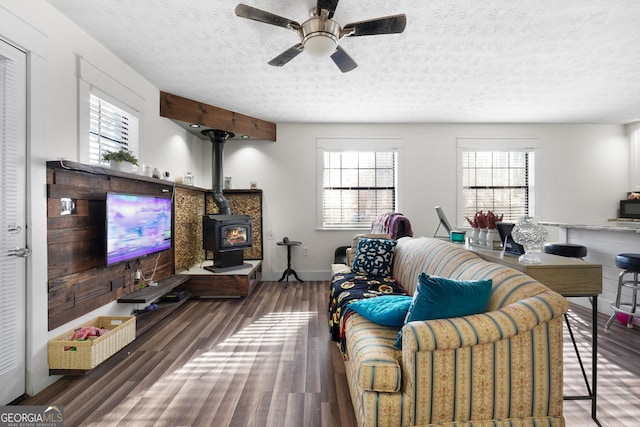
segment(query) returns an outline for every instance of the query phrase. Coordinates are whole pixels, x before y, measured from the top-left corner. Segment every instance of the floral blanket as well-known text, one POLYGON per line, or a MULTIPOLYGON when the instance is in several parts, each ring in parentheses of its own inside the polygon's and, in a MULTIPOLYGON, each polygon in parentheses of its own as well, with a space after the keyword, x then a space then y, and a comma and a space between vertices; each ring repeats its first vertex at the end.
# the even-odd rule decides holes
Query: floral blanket
POLYGON ((344 353, 344 331, 343 326, 345 321, 353 312, 348 306, 351 301, 359 299, 376 297, 387 295, 406 295, 405 291, 395 279, 391 277, 374 276, 351 272, 349 273, 338 273, 333 276, 330 286, 329 303, 328 310, 330 314, 329 319, 329 324, 332 341, 341 343, 341 348, 344 353))

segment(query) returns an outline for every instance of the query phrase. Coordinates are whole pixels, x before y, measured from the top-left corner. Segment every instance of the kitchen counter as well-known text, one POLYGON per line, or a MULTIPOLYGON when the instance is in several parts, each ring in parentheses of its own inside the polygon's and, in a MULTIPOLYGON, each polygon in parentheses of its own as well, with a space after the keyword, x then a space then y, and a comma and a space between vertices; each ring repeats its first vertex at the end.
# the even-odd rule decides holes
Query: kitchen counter
MULTIPOLYGON (((612 311, 609 305, 616 300, 618 275, 622 270, 615 265, 616 254, 625 253, 640 253, 640 222, 626 219, 616 218, 600 222, 586 223, 571 223, 539 221, 538 225, 554 227, 558 227, 559 242, 563 242, 579 244, 586 246, 588 251, 585 261, 602 265, 602 293, 598 301, 598 311, 610 315, 612 311)), ((625 288, 623 300, 631 297, 625 288)), ((640 323, 640 318, 635 320, 640 323)), ((584 305, 581 301, 575 301, 584 305)))
POLYGON ((538 225, 547 226, 556 226, 562 228, 601 231, 624 232, 640 233, 640 222, 632 220, 618 219, 613 219, 605 222, 591 223, 582 224, 578 223, 571 223, 551 222, 541 221, 537 222, 538 225))

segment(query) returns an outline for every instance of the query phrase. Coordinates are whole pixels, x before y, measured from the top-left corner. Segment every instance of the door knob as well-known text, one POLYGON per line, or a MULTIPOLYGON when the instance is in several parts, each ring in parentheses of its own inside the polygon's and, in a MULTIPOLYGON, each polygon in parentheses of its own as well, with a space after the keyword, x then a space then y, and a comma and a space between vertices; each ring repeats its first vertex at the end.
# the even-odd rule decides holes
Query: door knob
POLYGON ((16 248, 8 251, 8 252, 7 256, 12 257, 26 258, 31 253, 31 249, 24 247, 26 248, 16 248))
POLYGON ((20 225, 16 224, 12 224, 8 225, 8 230, 7 228, 8 233, 13 234, 17 234, 21 232, 22 231, 22 227, 20 225))

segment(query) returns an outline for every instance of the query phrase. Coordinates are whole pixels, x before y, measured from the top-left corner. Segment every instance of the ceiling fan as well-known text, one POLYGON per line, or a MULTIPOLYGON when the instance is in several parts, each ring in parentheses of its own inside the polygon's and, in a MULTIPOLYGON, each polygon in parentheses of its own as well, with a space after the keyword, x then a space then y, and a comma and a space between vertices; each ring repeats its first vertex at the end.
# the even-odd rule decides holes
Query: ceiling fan
POLYGON ((274 66, 282 67, 298 55, 304 51, 315 57, 325 57, 329 56, 343 73, 356 69, 357 64, 338 43, 344 37, 402 33, 406 26, 406 15, 401 14, 350 23, 342 27, 332 18, 338 5, 339 0, 318 0, 310 18, 301 24, 297 22, 244 4, 238 4, 235 10, 237 16, 294 30, 299 34, 302 40, 271 60, 268 64, 274 66))

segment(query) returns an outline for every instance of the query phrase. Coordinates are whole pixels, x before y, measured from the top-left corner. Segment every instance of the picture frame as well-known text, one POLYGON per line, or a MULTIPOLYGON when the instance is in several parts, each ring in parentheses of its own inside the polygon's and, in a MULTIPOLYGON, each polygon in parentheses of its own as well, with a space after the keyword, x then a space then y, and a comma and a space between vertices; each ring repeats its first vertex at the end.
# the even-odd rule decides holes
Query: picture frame
POLYGON ((511 232, 515 224, 506 222, 496 222, 496 227, 500 236, 503 246, 502 252, 514 255, 521 255, 525 253, 524 247, 514 241, 511 232))

